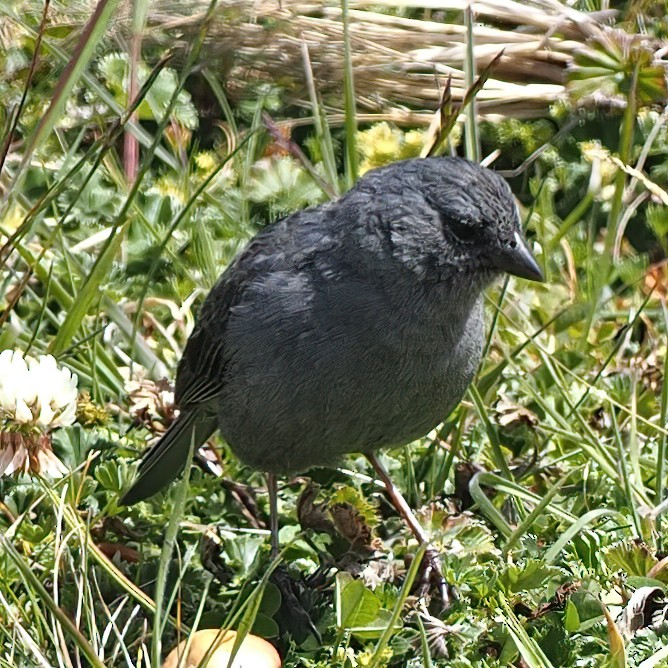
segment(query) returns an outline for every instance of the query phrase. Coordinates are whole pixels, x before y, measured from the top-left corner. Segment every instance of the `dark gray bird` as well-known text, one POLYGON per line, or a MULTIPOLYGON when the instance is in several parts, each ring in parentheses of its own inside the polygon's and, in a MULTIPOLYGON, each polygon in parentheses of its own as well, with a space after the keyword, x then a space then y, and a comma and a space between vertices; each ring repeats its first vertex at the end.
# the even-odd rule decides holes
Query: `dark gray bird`
POLYGON ((141 462, 138 477, 121 501, 128 505, 149 497, 174 480, 183 467, 192 441, 199 447, 217 428, 240 461, 271 474, 292 473, 318 465, 335 465, 345 453, 363 452, 378 466, 374 453, 379 448, 402 445, 428 433, 458 404, 480 361, 484 337, 482 291, 501 271, 532 280, 542 280, 542 273, 526 244, 511 191, 501 176, 459 157, 405 160, 366 174, 353 189, 336 201, 296 213, 262 230, 234 260, 207 297, 178 367, 175 398, 181 415, 141 462))

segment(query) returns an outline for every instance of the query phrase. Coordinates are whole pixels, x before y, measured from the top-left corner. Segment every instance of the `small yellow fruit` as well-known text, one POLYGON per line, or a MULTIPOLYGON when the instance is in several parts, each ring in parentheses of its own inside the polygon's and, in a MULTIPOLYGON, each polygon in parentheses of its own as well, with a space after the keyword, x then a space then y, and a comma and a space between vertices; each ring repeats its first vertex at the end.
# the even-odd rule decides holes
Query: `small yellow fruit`
MULTIPOLYGON (((197 668, 211 646, 215 643, 216 648, 207 664, 207 668, 227 668, 237 633, 233 631, 222 632, 216 643, 216 638, 219 634, 219 629, 206 629, 196 632, 192 640, 189 652, 186 661, 182 663, 183 668, 197 668)), ((244 639, 230 668, 281 668, 281 660, 275 648, 268 642, 260 637, 248 634, 244 639)), ((185 650, 186 641, 184 640, 175 648, 171 652, 161 668, 177 668, 181 656, 185 650)))

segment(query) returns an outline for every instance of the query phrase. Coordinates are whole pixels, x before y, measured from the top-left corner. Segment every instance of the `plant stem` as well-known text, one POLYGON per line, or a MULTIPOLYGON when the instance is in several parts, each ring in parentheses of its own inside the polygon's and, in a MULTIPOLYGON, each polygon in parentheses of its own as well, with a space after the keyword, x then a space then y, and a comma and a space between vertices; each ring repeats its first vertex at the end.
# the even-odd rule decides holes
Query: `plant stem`
POLYGON ((161 666, 162 636, 165 624, 163 609, 167 578, 171 557, 178 534, 180 521, 183 516, 189 485, 189 473, 195 448, 194 437, 191 442, 189 451, 184 470, 183 478, 177 488, 174 506, 166 532, 160 558, 156 582, 155 607, 152 644, 151 650, 152 666, 161 666))
MULTIPOLYGON (((637 64, 633 74, 632 82, 627 97, 627 102, 620 131, 619 158, 625 165, 629 164, 632 156, 634 134, 636 119, 636 93, 638 74, 638 66, 637 64)), ((626 180, 626 173, 620 169, 616 172, 615 183, 615 189, 608 218, 605 242, 604 261, 609 262, 617 234, 617 229, 621 217, 626 180)))
POLYGON ((356 142, 357 123, 356 118, 356 103, 349 26, 349 15, 348 0, 342 0, 342 13, 344 48, 344 93, 345 115, 345 168, 346 186, 349 190, 358 179, 358 160, 356 142))
POLYGON ((106 668, 100 660, 92 646, 66 613, 59 607, 30 567, 15 548, 11 541, 4 536, 0 536, 0 544, 5 554, 7 554, 23 578, 38 595, 41 602, 48 608, 64 629, 73 639, 78 648, 82 651, 93 668, 106 668))
MULTIPOLYGON (((476 121, 476 101, 474 96, 466 107, 465 112, 465 136, 466 156, 470 161, 478 162, 480 158, 479 140, 476 121)), ((469 4, 464 11, 464 15, 467 31, 466 58, 464 64, 464 71, 467 90, 470 90, 474 83, 476 68, 474 49, 473 12, 469 4)))
MULTIPOLYGON (((668 438, 664 432, 659 439, 656 468, 655 495, 654 499, 657 504, 662 502, 664 497, 666 460, 668 445, 668 438)), ((663 383, 661 396, 660 425, 663 429, 668 428, 668 354, 664 358, 663 383)), ((664 300, 662 303, 662 309, 664 324, 664 337, 668 331, 668 309, 664 300)), ((661 550, 661 519, 658 515, 656 522, 656 532, 659 537, 657 541, 657 549, 661 550)))

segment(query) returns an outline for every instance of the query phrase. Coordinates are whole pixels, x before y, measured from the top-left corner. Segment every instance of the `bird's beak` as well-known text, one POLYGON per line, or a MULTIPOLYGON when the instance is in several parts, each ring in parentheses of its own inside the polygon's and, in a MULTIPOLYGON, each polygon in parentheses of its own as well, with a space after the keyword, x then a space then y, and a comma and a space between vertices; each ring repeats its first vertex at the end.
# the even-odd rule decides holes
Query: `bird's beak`
POLYGON ((494 267, 515 276, 526 279, 535 281, 544 282, 544 276, 531 251, 528 247, 527 242, 523 236, 519 232, 515 232, 515 244, 514 248, 508 247, 501 250, 491 258, 494 267))

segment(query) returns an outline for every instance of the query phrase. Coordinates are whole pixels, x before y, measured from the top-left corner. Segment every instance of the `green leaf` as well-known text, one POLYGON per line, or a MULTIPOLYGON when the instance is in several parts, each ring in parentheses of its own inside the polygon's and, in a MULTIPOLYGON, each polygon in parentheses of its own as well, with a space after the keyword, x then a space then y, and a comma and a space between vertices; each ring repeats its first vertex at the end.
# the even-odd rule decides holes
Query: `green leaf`
POLYGON ((234 562, 240 569, 240 574, 245 577, 251 572, 259 551, 265 541, 263 537, 245 534, 241 534, 225 542, 225 550, 230 560, 234 562))
POLYGON ((110 461, 102 463, 95 468, 94 477, 105 490, 118 494, 124 489, 129 477, 126 464, 121 461, 116 462, 110 461))
POLYGON ((74 24, 70 25, 61 25, 47 26, 44 30, 44 34, 50 37, 58 39, 62 39, 69 36, 73 32, 77 30, 78 26, 74 24))
POLYGON ((502 617, 507 629, 523 659, 528 668, 553 668, 553 664, 549 660, 534 639, 530 637, 520 621, 511 609, 501 593, 502 617))
POLYGON ((336 579, 336 610, 337 628, 342 629, 353 629, 357 627, 368 627, 374 623, 381 608, 381 603, 373 593, 367 589, 361 581, 353 579, 349 573, 338 573, 336 579))
POLYGON ((253 202, 269 204, 273 212, 280 214, 290 212, 321 201, 323 197, 322 191, 312 178, 294 159, 285 156, 276 159, 272 158, 261 159, 255 163, 250 171, 250 177, 246 185, 248 196, 253 202))
POLYGON ((620 542, 615 545, 608 548, 605 552, 604 560, 612 572, 621 571, 628 576, 634 576, 645 577, 658 560, 648 546, 644 543, 629 540, 620 542))
POLYGON ((637 102, 643 105, 653 104, 665 99, 668 94, 665 66, 655 58, 654 45, 642 35, 630 35, 620 30, 611 30, 604 33, 599 33, 583 48, 576 51, 567 72, 568 90, 575 101, 594 94, 597 99, 625 99, 632 87, 634 72, 637 72, 637 83, 635 87, 635 97, 637 102))
POLYGON ((61 353, 70 345, 84 318, 94 298, 99 295, 100 286, 107 278, 114 259, 129 228, 131 221, 127 221, 108 241, 92 270, 81 288, 56 336, 49 347, 49 351, 55 356, 61 353))
POLYGON ((280 609, 282 597, 280 590, 273 582, 268 582, 264 592, 260 608, 260 612, 270 617, 274 615, 280 609))
MULTIPOLYGON (((169 107, 171 99, 179 84, 178 75, 174 69, 166 67, 160 71, 137 110, 140 119, 147 120, 159 121, 169 107)), ((119 103, 125 107, 128 103, 127 96, 130 75, 129 56, 125 53, 112 53, 104 56, 97 67, 107 86, 119 103)), ((175 120, 186 128, 193 130, 198 127, 198 116, 188 91, 180 90, 171 112, 175 120)), ((149 76, 150 70, 144 65, 140 63, 138 74, 138 84, 143 85, 149 76)))
POLYGON ((51 100, 50 105, 39 124, 28 141, 28 145, 24 152, 22 165, 25 166, 33 152, 39 148, 42 143, 50 133, 61 116, 67 101, 72 90, 92 58, 98 44, 104 35, 114 12, 121 0, 100 0, 97 5, 83 32, 69 63, 61 75, 51 100))
POLYGON ((279 636, 279 627, 276 621, 269 616, 266 615, 261 612, 258 612, 253 622, 251 630, 252 633, 263 638, 275 638, 279 636))
POLYGON ((500 582, 506 587, 506 591, 512 592, 527 591, 540 588, 543 584, 560 575, 561 571, 557 568, 549 566, 541 561, 529 559, 522 565, 511 564, 500 578, 500 582))
POLYGON ((566 602, 563 617, 564 628, 570 632, 577 632, 580 627, 580 620, 577 608, 571 599, 566 602))
POLYGON ((98 434, 91 430, 85 430, 81 425, 75 424, 72 426, 56 430, 53 435, 53 439, 54 449, 58 455, 72 470, 85 461, 90 450, 94 448, 98 440, 98 434))
MULTIPOLYGON (((374 640, 380 638, 383 634, 393 622, 393 616, 391 610, 380 609, 375 619, 369 625, 355 627, 351 629, 354 636, 362 640, 374 640)), ((393 631, 396 632, 402 629, 401 623, 394 624, 393 631)))

